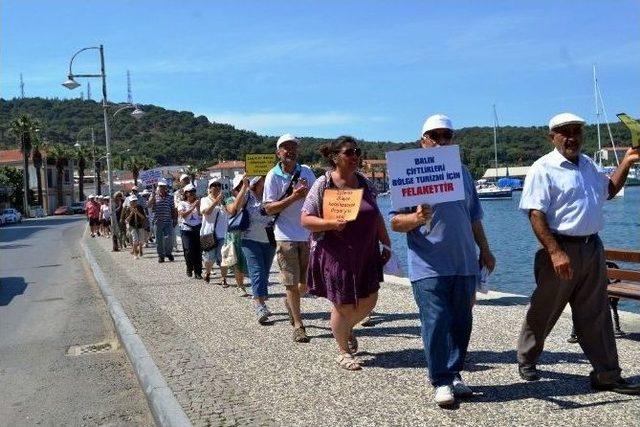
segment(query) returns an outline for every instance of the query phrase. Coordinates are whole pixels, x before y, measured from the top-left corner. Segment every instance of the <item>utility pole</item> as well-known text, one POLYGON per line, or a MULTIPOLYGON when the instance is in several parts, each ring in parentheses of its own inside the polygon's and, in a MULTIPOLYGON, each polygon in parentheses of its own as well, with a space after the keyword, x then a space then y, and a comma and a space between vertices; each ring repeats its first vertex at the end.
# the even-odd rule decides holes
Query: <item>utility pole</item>
POLYGON ((127 101, 130 105, 131 104, 133 103, 132 99, 131 82, 131 77, 130 72, 131 71, 127 70, 127 101))
POLYGON ((91 87, 90 82, 87 82, 87 100, 91 100, 91 87))

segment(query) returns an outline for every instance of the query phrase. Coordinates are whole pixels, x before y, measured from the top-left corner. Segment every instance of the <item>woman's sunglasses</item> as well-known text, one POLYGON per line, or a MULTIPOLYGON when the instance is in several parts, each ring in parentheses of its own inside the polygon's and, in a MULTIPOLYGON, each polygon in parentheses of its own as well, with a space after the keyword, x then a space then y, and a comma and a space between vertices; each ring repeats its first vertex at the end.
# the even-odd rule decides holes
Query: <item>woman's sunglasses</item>
POLYGON ((360 157, 362 154, 362 150, 359 148, 350 148, 340 151, 339 153, 349 157, 351 157, 355 156, 360 157))
POLYGON ((433 140, 441 140, 443 139, 448 140, 452 139, 453 135, 453 131, 449 130, 441 130, 437 131, 433 130, 426 133, 426 136, 433 140))

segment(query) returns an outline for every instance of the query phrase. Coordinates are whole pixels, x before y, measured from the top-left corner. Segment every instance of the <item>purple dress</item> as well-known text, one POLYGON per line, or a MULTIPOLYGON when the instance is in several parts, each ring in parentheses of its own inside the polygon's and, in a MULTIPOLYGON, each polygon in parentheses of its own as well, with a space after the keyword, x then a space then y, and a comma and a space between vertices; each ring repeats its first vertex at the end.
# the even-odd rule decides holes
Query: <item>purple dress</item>
MULTIPOLYGON (((312 233, 311 237, 309 262, 307 272, 307 283, 310 294, 327 298, 335 304, 357 304, 358 299, 365 298, 378 291, 383 278, 383 267, 377 233, 379 211, 375 199, 375 189, 362 175, 358 176, 360 187, 364 188, 363 197, 357 218, 353 221, 348 222, 342 231, 327 231, 320 233, 312 233)), ((322 195, 325 188, 335 188, 328 173, 317 180, 311 188, 301 211, 321 217, 322 195)))

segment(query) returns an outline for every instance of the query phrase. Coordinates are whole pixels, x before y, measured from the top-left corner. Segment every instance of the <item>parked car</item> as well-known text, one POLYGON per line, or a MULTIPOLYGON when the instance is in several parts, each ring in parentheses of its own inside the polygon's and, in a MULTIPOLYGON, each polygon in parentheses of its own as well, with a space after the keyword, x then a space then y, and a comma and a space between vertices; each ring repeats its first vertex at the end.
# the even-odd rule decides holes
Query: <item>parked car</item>
POLYGON ((13 208, 7 208, 2 211, 2 214, 4 218, 5 223, 18 223, 22 221, 22 217, 21 213, 17 210, 13 208))
POLYGON ((54 210, 54 215, 70 215, 73 213, 70 207, 68 206, 61 206, 54 210))
POLYGON ((84 214, 85 212, 85 204, 82 202, 75 202, 70 205, 70 208, 73 214, 84 214))
POLYGON ((4 225, 5 223, 5 218, 3 213, 1 211, 0 214, 0 226, 4 225))

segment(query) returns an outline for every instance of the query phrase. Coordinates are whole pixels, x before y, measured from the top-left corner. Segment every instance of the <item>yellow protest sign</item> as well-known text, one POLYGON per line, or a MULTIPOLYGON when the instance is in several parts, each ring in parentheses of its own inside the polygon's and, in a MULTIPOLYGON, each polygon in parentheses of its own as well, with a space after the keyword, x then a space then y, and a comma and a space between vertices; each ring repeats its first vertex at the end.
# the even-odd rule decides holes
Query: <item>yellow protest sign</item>
POLYGON ((627 127, 630 130, 632 138, 632 145, 634 148, 640 146, 640 121, 636 120, 625 113, 621 113, 616 115, 627 127))
POLYGON ((276 154, 245 154, 245 166, 246 174, 250 176, 266 176, 268 172, 272 169, 276 162, 276 154))
POLYGON ((337 219, 347 221, 355 220, 359 211, 363 195, 363 189, 325 189, 323 197, 323 205, 322 210, 324 219, 337 219))

